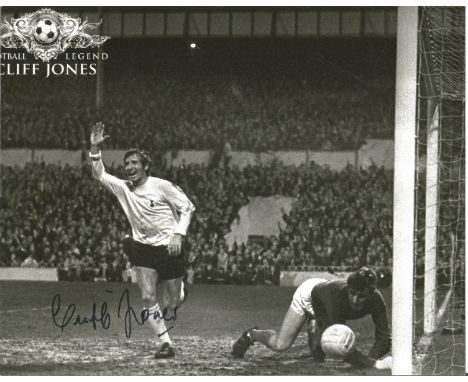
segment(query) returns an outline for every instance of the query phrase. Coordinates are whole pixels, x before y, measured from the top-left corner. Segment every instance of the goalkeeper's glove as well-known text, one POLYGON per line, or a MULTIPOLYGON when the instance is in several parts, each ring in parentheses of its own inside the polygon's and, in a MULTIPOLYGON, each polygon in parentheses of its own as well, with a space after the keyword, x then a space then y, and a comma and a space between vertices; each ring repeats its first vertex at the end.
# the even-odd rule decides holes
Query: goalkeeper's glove
POLYGON ((392 356, 388 356, 384 358, 376 361, 374 365, 374 368, 380 370, 391 370, 392 364, 392 356))

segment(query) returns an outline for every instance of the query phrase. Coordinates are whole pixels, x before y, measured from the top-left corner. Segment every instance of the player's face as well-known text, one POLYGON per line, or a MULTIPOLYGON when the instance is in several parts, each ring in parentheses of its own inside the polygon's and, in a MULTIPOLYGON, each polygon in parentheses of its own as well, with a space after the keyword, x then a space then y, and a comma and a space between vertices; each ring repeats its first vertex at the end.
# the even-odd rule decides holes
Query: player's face
POLYGON ((371 294, 367 291, 359 291, 349 288, 347 289, 348 295, 348 297, 350 305, 353 310, 358 311, 362 309, 369 298, 370 298, 371 294))
POLYGON ((146 174, 145 169, 142 164, 140 156, 136 154, 132 154, 126 158, 124 163, 125 169, 127 175, 129 180, 131 181, 133 185, 137 186, 143 183, 147 178, 146 174))

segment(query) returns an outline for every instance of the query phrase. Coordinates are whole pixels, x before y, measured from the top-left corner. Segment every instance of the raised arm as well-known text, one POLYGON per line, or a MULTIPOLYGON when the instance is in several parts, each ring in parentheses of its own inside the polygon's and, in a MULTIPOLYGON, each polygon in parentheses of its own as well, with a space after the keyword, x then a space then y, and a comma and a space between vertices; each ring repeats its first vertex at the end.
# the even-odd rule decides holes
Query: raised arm
POLYGON ((99 153, 100 149, 99 146, 103 141, 110 137, 109 135, 104 135, 104 129, 105 125, 101 122, 97 122, 96 124, 92 126, 92 130, 90 138, 91 150, 90 150, 92 155, 100 154, 99 153))
POLYGON ((110 191, 117 195, 122 195, 126 186, 124 181, 107 173, 104 166, 101 156, 100 146, 110 135, 104 135, 104 125, 101 121, 92 126, 92 130, 90 138, 90 142, 91 146, 90 151, 90 156, 93 176, 101 182, 110 191))
POLYGON ((100 179, 105 172, 104 166, 101 157, 101 153, 99 145, 106 139, 110 137, 104 135, 104 125, 101 121, 92 126, 92 130, 90 138, 90 158, 92 161, 92 173, 95 178, 100 179))

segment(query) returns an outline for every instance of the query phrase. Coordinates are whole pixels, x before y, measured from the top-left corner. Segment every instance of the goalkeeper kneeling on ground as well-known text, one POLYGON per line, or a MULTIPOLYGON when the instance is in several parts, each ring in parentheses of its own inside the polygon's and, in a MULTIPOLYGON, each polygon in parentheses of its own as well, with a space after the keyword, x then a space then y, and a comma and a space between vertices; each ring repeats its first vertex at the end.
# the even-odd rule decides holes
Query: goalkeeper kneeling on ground
POLYGON ((311 320, 309 324, 315 326, 308 330, 310 347, 314 358, 319 361, 324 360, 325 356, 324 350, 321 345, 321 339, 324 332, 327 328, 335 324, 345 324, 347 320, 356 320, 371 315, 375 327, 374 344, 367 356, 362 354, 354 345, 342 359, 357 368, 391 369, 392 356, 383 357, 390 352, 391 340, 386 304, 381 294, 376 288, 377 276, 371 269, 364 267, 355 272, 351 273, 345 283, 338 284, 334 282, 318 285, 312 292, 312 304, 315 316, 315 322, 311 320))
POLYGON ((325 354, 321 346, 321 338, 324 331, 329 327, 335 324, 345 325, 347 320, 356 320, 371 314, 375 327, 375 340, 372 348, 367 356, 361 353, 353 346, 343 359, 355 367, 362 368, 391 369, 391 357, 379 360, 391 350, 391 339, 386 306, 382 296, 376 288, 377 278, 375 272, 368 268, 364 267, 351 273, 347 279, 329 281, 322 279, 312 278, 305 281, 297 288, 279 331, 273 330, 260 330, 253 328, 245 331, 234 344, 232 350, 232 355, 237 358, 242 358, 250 346, 258 342, 276 351, 285 351, 291 347, 304 324, 307 323, 310 349, 315 360, 322 362, 325 358, 325 354))

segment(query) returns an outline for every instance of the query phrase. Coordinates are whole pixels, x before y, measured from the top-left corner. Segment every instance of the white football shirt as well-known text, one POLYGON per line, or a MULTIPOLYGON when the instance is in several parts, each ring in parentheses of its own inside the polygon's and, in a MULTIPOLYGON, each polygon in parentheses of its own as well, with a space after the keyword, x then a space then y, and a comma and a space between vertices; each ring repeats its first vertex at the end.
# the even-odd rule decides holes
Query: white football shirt
POLYGON ((106 188, 116 195, 131 225, 133 239, 144 244, 157 245, 168 245, 174 233, 185 235, 195 207, 179 187, 166 180, 150 176, 144 184, 133 188, 129 182, 106 173, 102 159, 92 160, 93 174, 106 188))

